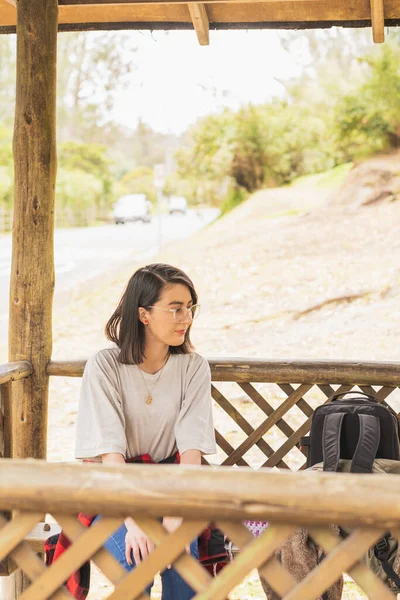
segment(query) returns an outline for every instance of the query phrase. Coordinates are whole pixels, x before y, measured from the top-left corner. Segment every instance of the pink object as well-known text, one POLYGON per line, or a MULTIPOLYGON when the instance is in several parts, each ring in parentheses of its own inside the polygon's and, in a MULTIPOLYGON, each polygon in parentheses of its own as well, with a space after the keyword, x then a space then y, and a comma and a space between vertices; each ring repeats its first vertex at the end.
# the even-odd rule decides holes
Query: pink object
POLYGON ((250 532, 254 537, 258 537, 268 526, 268 522, 259 521, 247 520, 243 522, 243 523, 250 532))

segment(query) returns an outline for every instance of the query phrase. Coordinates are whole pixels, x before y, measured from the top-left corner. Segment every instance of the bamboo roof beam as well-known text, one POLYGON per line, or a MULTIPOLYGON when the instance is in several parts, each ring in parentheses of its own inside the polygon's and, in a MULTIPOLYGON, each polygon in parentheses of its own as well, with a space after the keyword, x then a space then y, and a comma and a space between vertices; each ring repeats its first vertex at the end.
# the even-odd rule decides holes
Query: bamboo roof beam
POLYGON ((209 21, 205 5, 204 3, 190 3, 188 5, 189 11, 194 28, 196 32, 199 44, 203 46, 209 45, 209 21))
POLYGON ((372 25, 373 39, 374 43, 383 43, 385 39, 384 30, 384 0, 370 0, 371 8, 371 19, 372 25))

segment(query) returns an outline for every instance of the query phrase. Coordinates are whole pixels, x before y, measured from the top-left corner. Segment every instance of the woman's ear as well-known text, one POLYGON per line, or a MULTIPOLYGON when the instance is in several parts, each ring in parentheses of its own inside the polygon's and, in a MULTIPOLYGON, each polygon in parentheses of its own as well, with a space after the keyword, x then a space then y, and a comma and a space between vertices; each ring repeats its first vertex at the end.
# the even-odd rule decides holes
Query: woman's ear
POLYGON ((145 308, 139 307, 138 312, 138 317, 141 322, 145 325, 148 325, 147 311, 144 309, 145 308))

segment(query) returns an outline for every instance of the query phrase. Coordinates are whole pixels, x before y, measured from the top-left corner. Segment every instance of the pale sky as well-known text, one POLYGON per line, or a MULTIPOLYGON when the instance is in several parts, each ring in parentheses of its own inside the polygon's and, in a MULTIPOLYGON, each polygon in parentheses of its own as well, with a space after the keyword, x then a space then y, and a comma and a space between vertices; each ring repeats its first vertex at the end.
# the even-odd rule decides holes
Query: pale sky
POLYGON ((113 117, 124 125, 134 128, 139 117, 157 131, 180 133, 202 116, 216 111, 225 106, 236 108, 245 103, 262 103, 274 96, 283 94, 283 88, 275 78, 286 80, 299 73, 299 56, 291 58, 281 46, 279 31, 210 31, 210 46, 199 46, 195 31, 153 32, 134 33, 138 40, 137 69, 132 78, 132 86, 123 93, 119 93, 113 117))

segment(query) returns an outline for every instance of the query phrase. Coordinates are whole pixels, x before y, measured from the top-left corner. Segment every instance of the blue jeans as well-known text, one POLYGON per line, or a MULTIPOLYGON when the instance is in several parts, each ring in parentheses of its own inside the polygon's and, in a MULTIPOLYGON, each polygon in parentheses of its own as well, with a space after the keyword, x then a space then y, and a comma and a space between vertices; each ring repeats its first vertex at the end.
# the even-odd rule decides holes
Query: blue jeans
MULTIPOLYGON (((195 596, 195 592, 175 570, 174 568, 167 569, 161 574, 162 586, 162 600, 190 600, 195 596)), ((125 553, 125 537, 127 530, 124 524, 113 534, 105 541, 104 546, 128 572, 133 570, 136 566, 132 555, 133 565, 127 564, 125 553)), ((193 557, 198 559, 198 544, 197 539, 190 544, 190 552, 193 557)), ((146 590, 150 596, 152 584, 146 590)), ((94 523, 101 517, 97 516, 94 523)))

